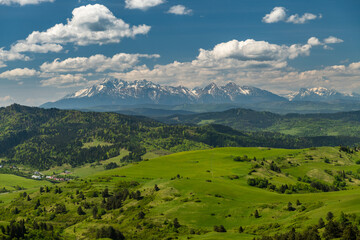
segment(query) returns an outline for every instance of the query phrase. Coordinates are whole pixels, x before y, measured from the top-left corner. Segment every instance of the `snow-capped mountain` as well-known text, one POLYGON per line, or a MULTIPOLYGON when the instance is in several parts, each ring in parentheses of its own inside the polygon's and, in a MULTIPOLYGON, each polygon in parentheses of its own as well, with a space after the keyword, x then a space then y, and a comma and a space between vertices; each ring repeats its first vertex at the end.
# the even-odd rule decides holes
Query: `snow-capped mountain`
POLYGON ((192 103, 252 103, 270 101, 287 101, 286 99, 270 92, 253 87, 245 86, 239 86, 234 83, 229 83, 224 86, 217 86, 214 82, 203 88, 189 89, 182 86, 175 87, 171 86, 164 86, 144 80, 131 82, 113 79, 106 79, 101 83, 78 91, 72 94, 66 96, 58 101, 51 103, 46 103, 41 107, 76 108, 80 108, 104 105, 124 105, 147 104, 157 104, 172 105, 192 103))
POLYGON ((316 87, 318 88, 301 88, 298 93, 291 95, 289 95, 289 100, 292 101, 315 101, 320 102, 318 101, 325 102, 341 100, 358 101, 360 100, 360 95, 353 93, 355 94, 349 94, 341 93, 337 91, 334 89, 329 89, 321 87, 316 87))

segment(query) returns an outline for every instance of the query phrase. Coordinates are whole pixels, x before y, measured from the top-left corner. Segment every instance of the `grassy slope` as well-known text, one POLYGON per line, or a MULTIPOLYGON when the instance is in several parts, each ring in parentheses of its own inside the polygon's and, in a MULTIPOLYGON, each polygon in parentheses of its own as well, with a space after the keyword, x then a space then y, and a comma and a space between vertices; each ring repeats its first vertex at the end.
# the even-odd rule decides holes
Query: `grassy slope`
MULTIPOLYGON (((301 166, 285 168, 283 172, 287 172, 291 175, 271 173, 271 182, 278 183, 292 183, 296 181, 296 177, 307 174, 325 181, 332 178, 323 174, 324 169, 335 170, 349 170, 356 171, 360 166, 353 163, 360 158, 360 154, 349 154, 341 153, 342 158, 339 157, 339 152, 337 148, 298 149, 294 150, 259 148, 220 148, 216 149, 179 153, 153 159, 111 170, 92 173, 85 179, 91 182, 92 186, 81 181, 74 181, 69 184, 60 185, 65 192, 61 195, 50 194, 48 199, 40 201, 53 206, 55 202, 65 202, 69 213, 61 218, 78 223, 65 229, 64 236, 69 239, 76 237, 82 239, 81 235, 91 227, 111 224, 119 229, 127 236, 130 232, 135 233, 132 229, 134 222, 127 214, 126 218, 117 211, 109 212, 100 220, 95 220, 91 217, 91 210, 87 210, 87 216, 75 220, 77 205, 67 203, 65 196, 75 191, 74 187, 83 191, 85 195, 92 189, 102 189, 106 186, 112 191, 114 184, 121 180, 131 181, 135 180, 141 183, 140 189, 143 195, 147 194, 157 183, 161 190, 155 193, 154 198, 151 202, 142 206, 146 214, 146 219, 153 222, 162 223, 166 219, 178 218, 180 223, 190 228, 201 229, 211 231, 206 234, 198 235, 182 234, 180 239, 185 239, 189 236, 199 239, 252 239, 255 234, 273 234, 278 231, 284 231, 290 228, 304 228, 308 225, 316 223, 320 217, 324 217, 328 211, 332 211, 338 217, 341 211, 348 213, 360 213, 360 199, 359 182, 350 184, 349 190, 329 193, 285 194, 280 194, 257 188, 248 186, 246 182, 252 162, 234 162, 233 157, 246 155, 250 158, 272 160, 278 163, 290 161, 301 166), (285 210, 289 200, 294 205, 298 198, 307 209, 302 212, 298 210, 291 212, 285 210), (212 231, 214 225, 224 225, 228 233, 216 233, 212 231), (257 208, 261 216, 257 219, 251 216, 257 208), (239 175, 239 180, 229 180, 228 175, 239 175), (278 229, 269 226, 270 223, 278 223, 282 226, 278 229), (237 233, 239 226, 245 227, 245 234, 237 233), (330 164, 323 162, 325 156, 331 160, 330 164), (179 173, 181 177, 171 181, 179 173), (310 154, 314 160, 307 159, 310 154), (320 172, 314 173, 315 168, 320 172), (110 178, 104 181, 98 180, 110 178)), ((258 171, 255 175, 268 176, 269 172, 258 171)), ((133 202, 129 202, 123 209, 129 209, 133 202)), ((39 193, 35 193, 32 198, 36 198, 39 193)), ((92 197, 86 200, 92 203, 92 197)), ((59 224, 63 220, 56 218, 59 224)))
MULTIPOLYGON (((151 217, 157 219, 161 214, 170 219, 177 217, 181 222, 194 227, 199 227, 211 230, 214 225, 224 225, 229 231, 225 234, 221 234, 223 239, 234 239, 236 235, 239 240, 246 237, 232 234, 240 226, 244 226, 250 231, 262 232, 258 228, 271 222, 276 222, 288 228, 295 226, 304 226, 317 222, 318 218, 323 217, 329 210, 338 215, 341 211, 349 213, 355 212, 360 213, 360 204, 357 200, 360 196, 359 188, 355 185, 352 190, 328 193, 302 194, 283 195, 248 186, 245 180, 250 169, 250 163, 239 163, 232 160, 233 156, 246 154, 250 157, 272 159, 276 160, 280 156, 298 155, 294 158, 305 163, 301 168, 307 169, 300 173, 297 169, 288 169, 287 172, 294 172, 294 176, 309 173, 316 166, 320 171, 324 169, 341 169, 350 166, 354 171, 354 166, 350 160, 342 167, 323 163, 319 160, 324 154, 328 157, 336 158, 337 150, 332 148, 322 148, 314 151, 315 159, 307 164, 302 160, 309 150, 292 150, 274 149, 270 150, 257 148, 224 148, 211 150, 180 153, 162 157, 123 168, 109 171, 107 175, 117 174, 126 176, 126 180, 133 179, 144 183, 143 188, 151 187, 157 182, 161 190, 152 205, 151 217), (294 203, 298 199, 309 209, 304 212, 289 212, 284 209, 289 201, 294 203), (262 217, 258 219, 249 216, 257 209, 262 217), (240 176, 240 180, 231 180, 226 177, 235 174, 240 176), (179 174, 184 178, 173 180, 168 180, 179 174), (169 195, 173 201, 164 201, 169 195), (193 199, 200 199, 202 202, 194 202, 193 199), (217 193, 224 198, 214 197, 217 193), (182 202, 188 197, 188 202, 182 202), (205 182, 209 179, 213 182, 205 182), (216 216, 211 216, 212 212, 216 216)), ((219 234, 210 233, 197 239, 219 239, 219 234)), ((293 182, 288 177, 279 177, 278 182, 288 183, 293 182)), ((96 177, 104 175, 99 172, 96 177)))

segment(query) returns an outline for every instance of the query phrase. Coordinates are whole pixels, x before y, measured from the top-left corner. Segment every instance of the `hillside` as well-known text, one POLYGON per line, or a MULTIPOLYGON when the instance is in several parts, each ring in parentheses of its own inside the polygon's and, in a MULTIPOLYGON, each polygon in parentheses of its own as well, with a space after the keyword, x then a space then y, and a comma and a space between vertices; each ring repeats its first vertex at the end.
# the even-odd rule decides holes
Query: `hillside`
POLYGON ((247 109, 241 109, 232 109, 222 112, 212 112, 196 114, 179 115, 175 115, 158 119, 167 123, 204 125, 205 124, 220 124, 228 126, 241 131, 261 131, 278 132, 284 134, 288 134, 296 136, 344 136, 357 136, 360 131, 360 111, 331 113, 313 114, 291 114, 281 115, 268 112, 260 112, 247 109))
MULTIPOLYGON (((0 194, 0 207, 0 226, 11 229, 21 226, 17 234, 25 233, 28 239, 95 239, 99 238, 122 239, 249 239, 294 231, 301 234, 310 226, 317 231, 309 233, 312 237, 327 236, 331 233, 331 224, 336 224, 338 237, 348 232, 347 227, 359 225, 360 209, 359 200, 359 165, 360 155, 352 149, 328 148, 297 149, 293 150, 261 148, 225 148, 179 153, 136 163, 110 170, 105 170, 91 174, 84 178, 42 188, 41 193, 38 187, 28 188, 15 195, 13 201, 7 201, 7 196, 0 194), (252 179, 268 180, 267 186, 252 186, 252 179), (328 218, 328 212, 332 212, 334 219, 328 218), (9 223, 15 219, 18 225, 9 223), (226 232, 221 233, 221 225, 226 232), (324 223, 319 225, 321 217, 324 223)), ((0 230, 0 239, 4 234, 0 230)))
POLYGON ((46 169, 56 165, 69 164, 73 166, 79 166, 85 163, 89 163, 114 157, 119 155, 122 148, 131 152, 124 160, 126 162, 139 161, 146 152, 161 150, 169 152, 176 152, 215 147, 238 146, 259 146, 293 148, 299 148, 317 146, 326 146, 349 145, 360 141, 358 138, 340 137, 328 137, 298 138, 275 133, 238 131, 221 125, 190 126, 180 125, 167 125, 150 119, 133 117, 114 113, 100 113, 33 108, 17 105, 13 105, 6 108, 0 108, 0 158, 4 158, 7 165, 13 164, 30 166, 36 169, 46 169))

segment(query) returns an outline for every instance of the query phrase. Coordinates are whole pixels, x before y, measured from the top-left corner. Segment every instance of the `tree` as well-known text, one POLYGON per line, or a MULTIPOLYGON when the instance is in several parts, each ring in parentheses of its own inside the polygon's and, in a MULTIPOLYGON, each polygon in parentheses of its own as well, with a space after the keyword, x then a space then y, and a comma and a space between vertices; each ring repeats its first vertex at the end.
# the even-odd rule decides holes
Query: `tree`
POLYGON ((254 215, 255 218, 260 218, 260 216, 258 210, 255 210, 254 215))
POLYGON ((297 198, 296 205, 299 206, 301 205, 301 203, 297 198))
POLYGON ((92 209, 93 218, 96 219, 97 219, 98 211, 98 210, 97 206, 93 206, 95 207, 92 209))
POLYGON ((154 189, 155 191, 159 191, 161 189, 156 185, 158 184, 155 184, 154 189))
POLYGON ((34 209, 36 210, 41 204, 40 205, 40 200, 38 199, 35 205, 34 209))
POLYGON ((327 221, 328 221, 332 220, 334 216, 332 212, 328 212, 327 214, 327 218, 326 216, 327 221))
POLYGON ((241 225, 239 228, 239 233, 243 233, 244 231, 243 227, 241 225))
POLYGON ((105 188, 103 192, 102 193, 102 197, 105 198, 109 197, 110 196, 108 188, 105 188))
POLYGON ((81 207, 80 205, 77 210, 78 215, 85 215, 86 214, 81 207))
POLYGON ((175 228, 179 228, 181 226, 180 223, 179 223, 177 218, 176 217, 173 221, 173 225, 175 228))
POLYGON ((325 223, 323 219, 321 217, 318 222, 318 228, 323 228, 325 225, 325 223))

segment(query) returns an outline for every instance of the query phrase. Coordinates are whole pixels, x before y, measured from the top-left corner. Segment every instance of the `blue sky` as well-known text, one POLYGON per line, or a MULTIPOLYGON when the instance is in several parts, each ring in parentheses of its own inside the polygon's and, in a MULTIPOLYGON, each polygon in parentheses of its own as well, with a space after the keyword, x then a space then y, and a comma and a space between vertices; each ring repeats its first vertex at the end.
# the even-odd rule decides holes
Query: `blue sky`
POLYGON ((54 101, 70 93, 103 80, 104 78, 113 77, 131 81, 145 79, 161 84, 182 85, 189 87, 203 86, 213 82, 220 85, 232 81, 240 85, 251 85, 281 94, 285 94, 303 87, 326 87, 349 93, 354 92, 360 93, 360 0, 319 0, 309 1, 277 0, 103 0, 0 0, 0 107, 16 102, 22 104, 36 106, 48 101, 54 101))

